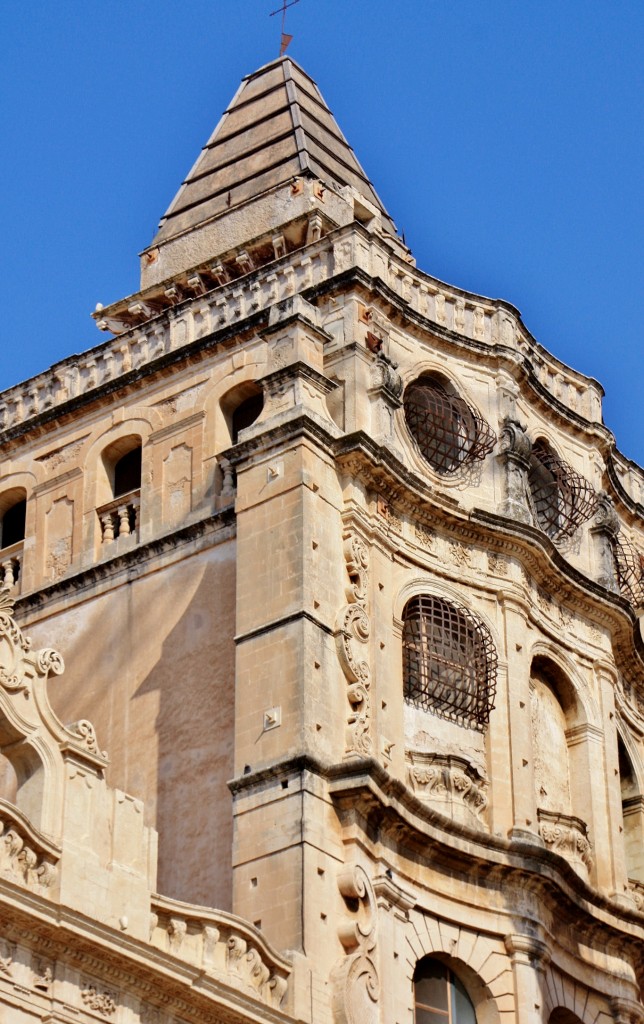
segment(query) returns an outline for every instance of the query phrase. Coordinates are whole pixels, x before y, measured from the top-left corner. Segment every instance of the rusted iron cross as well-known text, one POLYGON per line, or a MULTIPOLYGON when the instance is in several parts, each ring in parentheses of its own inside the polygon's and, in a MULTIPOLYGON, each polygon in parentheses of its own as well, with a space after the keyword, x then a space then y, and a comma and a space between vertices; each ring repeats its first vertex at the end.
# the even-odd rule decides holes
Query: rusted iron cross
POLYGON ((281 43, 279 56, 281 56, 285 53, 287 48, 293 37, 293 36, 284 32, 285 24, 286 10, 290 7, 301 1, 299 0, 283 0, 282 6, 271 13, 270 16, 273 16, 281 12, 282 16, 281 33, 281 43))

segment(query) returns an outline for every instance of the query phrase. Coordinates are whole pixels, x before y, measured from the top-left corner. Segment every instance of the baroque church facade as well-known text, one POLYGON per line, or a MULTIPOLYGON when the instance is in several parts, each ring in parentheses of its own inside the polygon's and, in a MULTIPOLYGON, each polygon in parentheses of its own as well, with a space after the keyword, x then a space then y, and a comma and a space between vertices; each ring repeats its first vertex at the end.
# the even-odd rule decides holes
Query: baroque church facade
POLYGON ((246 77, 141 257, 141 290, 93 314, 107 340, 0 395, 0 822, 0 1020, 15 1024, 252 1024, 642 1024, 644 965, 644 648, 637 615, 643 604, 644 473, 620 453, 602 421, 600 384, 558 361, 532 337, 514 307, 446 284, 419 270, 313 81, 292 59, 284 56, 246 77))

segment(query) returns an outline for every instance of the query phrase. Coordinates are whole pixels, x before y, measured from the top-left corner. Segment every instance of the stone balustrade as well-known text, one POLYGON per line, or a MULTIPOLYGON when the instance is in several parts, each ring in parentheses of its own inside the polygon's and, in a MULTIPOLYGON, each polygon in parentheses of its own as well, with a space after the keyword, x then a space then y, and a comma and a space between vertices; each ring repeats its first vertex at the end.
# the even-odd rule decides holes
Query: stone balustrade
POLYGON ((23 540, 0 550, 0 586, 12 590, 19 587, 22 566, 23 552, 23 540))
POLYGON ((100 523, 102 544, 108 544, 120 538, 131 536, 138 536, 138 525, 140 505, 140 490, 135 490, 119 497, 97 509, 97 515, 100 523))
POLYGON ((538 809, 539 833, 547 849, 565 858, 579 875, 587 881, 593 864, 592 849, 588 836, 587 825, 579 818, 561 813, 538 809))
MULTIPOLYGON (((545 389, 573 412, 592 422, 601 422, 601 389, 593 380, 568 369, 532 339, 512 306, 459 290, 425 274, 392 253, 377 236, 353 234, 349 227, 338 230, 305 247, 299 259, 292 253, 232 282, 223 283, 203 293, 160 310, 142 301, 131 303, 129 308, 139 310, 143 322, 81 355, 62 361, 44 373, 0 394, 0 430, 11 428, 78 396, 87 394, 152 361, 229 326, 241 323, 248 317, 292 295, 322 283, 334 275, 358 266, 371 277, 379 277, 415 312, 438 325, 486 345, 500 344, 516 351, 528 361, 545 389)), ((644 472, 618 455, 618 475, 628 493, 638 502, 644 494, 644 472)), ((99 325, 109 328, 109 307, 99 325)))
POLYGON ((262 1001, 267 1005, 279 1008, 287 1003, 289 983, 292 967, 289 961, 271 948, 259 931, 247 922, 224 912, 182 903, 156 895, 152 900, 150 942, 155 946, 195 965, 207 973, 262 1001))

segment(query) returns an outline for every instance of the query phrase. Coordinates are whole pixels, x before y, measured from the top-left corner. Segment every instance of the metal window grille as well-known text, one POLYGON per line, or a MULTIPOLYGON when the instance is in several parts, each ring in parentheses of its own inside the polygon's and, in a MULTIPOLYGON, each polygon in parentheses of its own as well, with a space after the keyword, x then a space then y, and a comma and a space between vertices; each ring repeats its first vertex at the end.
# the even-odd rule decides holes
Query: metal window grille
POLYGON ((437 597, 421 595, 407 602, 404 613, 403 644, 404 699, 416 706, 459 724, 481 729, 486 725, 493 707, 496 688, 497 655, 490 632, 484 624, 476 619, 465 609, 451 604, 437 597))
POLYGON ((528 478, 529 491, 536 520, 541 529, 554 540, 572 536, 583 523, 590 518, 596 508, 596 493, 586 479, 563 460, 543 441, 537 440, 533 445, 531 463, 528 478))
POLYGON ((453 473, 466 463, 482 459, 493 450, 497 436, 483 418, 477 413, 459 396, 448 393, 439 382, 427 379, 415 382, 406 389, 404 397, 404 408, 407 425, 426 461, 439 473, 453 473))
POLYGON ((618 585, 623 596, 636 608, 644 605, 644 557, 627 538, 620 535, 613 539, 613 553, 618 585))

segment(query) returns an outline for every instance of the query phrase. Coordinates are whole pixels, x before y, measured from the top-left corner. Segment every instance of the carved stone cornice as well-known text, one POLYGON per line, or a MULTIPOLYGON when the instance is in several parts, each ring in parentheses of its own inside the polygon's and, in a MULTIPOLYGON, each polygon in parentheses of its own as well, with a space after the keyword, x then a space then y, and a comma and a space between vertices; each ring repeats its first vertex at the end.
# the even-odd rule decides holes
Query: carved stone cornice
MULTIPOLYGON (((227 982, 167 950, 163 950, 51 901, 38 894, 21 890, 9 881, 0 877, 0 932, 6 940, 44 958, 53 965, 59 961, 78 971, 81 978, 89 980, 82 988, 88 992, 88 999, 83 998, 79 988, 81 1003, 70 1006, 70 1019, 91 997, 90 989, 94 988, 98 995, 107 993, 118 1004, 120 990, 147 1007, 165 1008, 190 1024, 292 1024, 292 1017, 284 1010, 239 985, 227 982)), ((193 913, 213 914, 206 908, 190 907, 193 913)), ((222 915, 236 922, 233 915, 222 915)), ((61 1010, 69 1005, 62 1001, 61 1010)))
POLYGON ((503 890, 506 896, 514 888, 519 892, 530 891, 556 915, 559 921, 584 930, 601 949, 607 946, 618 948, 640 970, 644 971, 644 965, 639 965, 644 934, 644 919, 635 909, 619 906, 586 883, 565 859, 536 843, 509 840, 468 827, 439 814, 413 794, 402 781, 393 777, 375 760, 366 758, 347 760, 334 764, 324 764, 307 755, 302 755, 235 778, 228 785, 235 799, 263 790, 269 783, 279 787, 282 779, 299 774, 304 790, 319 794, 317 778, 324 780, 342 826, 347 830, 356 829, 367 844, 369 835, 378 836, 380 841, 393 840, 403 854, 408 853, 415 861, 468 883, 492 885, 503 890), (307 773, 315 778, 307 782, 307 773))

